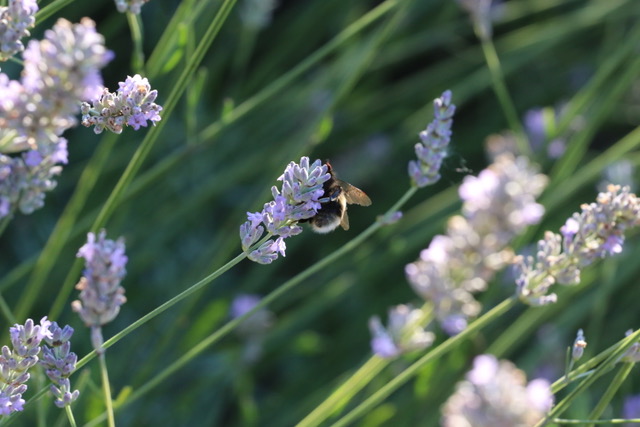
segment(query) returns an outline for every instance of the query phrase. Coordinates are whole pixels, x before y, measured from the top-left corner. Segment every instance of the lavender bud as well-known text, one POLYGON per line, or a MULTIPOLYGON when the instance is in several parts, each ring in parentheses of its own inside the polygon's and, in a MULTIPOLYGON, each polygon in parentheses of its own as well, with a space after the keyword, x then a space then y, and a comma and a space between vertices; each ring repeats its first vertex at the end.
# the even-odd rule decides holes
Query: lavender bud
POLYGON ((22 52, 24 49, 21 39, 30 35, 29 29, 34 27, 35 23, 35 15, 38 10, 38 6, 35 0, 9 0, 8 7, 0 7, 0 61, 5 61, 17 53, 22 52))
POLYGON ((38 362, 41 349, 40 345, 42 341, 52 337, 51 322, 44 316, 38 326, 30 318, 22 325, 17 324, 10 328, 10 335, 13 351, 6 345, 2 347, 0 358, 0 415, 8 415, 16 411, 21 411, 25 402, 21 395, 27 390, 26 382, 30 377, 28 370, 38 362))
POLYGON ((72 309, 78 313, 87 326, 97 327, 107 323, 114 319, 118 313, 121 305, 126 301, 124 294, 125 290, 120 284, 126 273, 125 267, 128 259, 125 253, 124 239, 120 238, 116 241, 106 239, 106 233, 103 229, 96 239, 95 233, 88 233, 88 242, 79 249, 77 256, 85 258, 85 266, 84 275, 76 286, 76 289, 80 290, 80 299, 72 302, 72 309))
POLYGON ((321 199, 324 194, 323 184, 332 176, 328 173, 328 167, 317 159, 311 164, 308 157, 302 157, 299 164, 291 161, 282 175, 277 179, 282 182, 281 188, 272 187, 273 200, 265 204, 261 212, 247 213, 248 221, 240 226, 240 237, 243 251, 248 252, 251 246, 258 242, 265 230, 271 235, 278 236, 276 240, 271 239, 264 243, 257 249, 247 254, 250 260, 263 264, 268 264, 277 259, 279 253, 284 257, 286 246, 283 239, 302 233, 302 227, 298 225, 298 221, 313 217, 321 206, 321 199))
POLYGON ((572 359, 575 361, 579 360, 583 356, 587 343, 583 333, 583 329, 579 329, 575 340, 572 349, 572 359))
POLYGON ((554 283, 570 285, 578 284, 580 280, 580 269, 601 258, 622 252, 625 231, 640 224, 640 203, 635 194, 631 193, 628 187, 610 185, 605 192, 598 193, 596 203, 582 204, 580 213, 574 213, 560 230, 560 234, 546 232, 543 240, 539 241, 536 257, 518 258, 515 266, 517 293, 522 301, 531 305, 538 305, 542 303, 555 302, 555 294, 546 294, 554 283))
POLYGON ((458 190, 463 201, 462 214, 449 219, 446 235, 435 236, 428 248, 422 251, 418 260, 406 266, 405 271, 409 283, 421 297, 434 304, 436 318, 447 333, 454 335, 465 329, 469 318, 476 317, 482 308, 472 295, 487 288, 488 281, 492 279, 496 272, 508 265, 513 260, 513 253, 508 245, 513 238, 523 232, 527 226, 539 222, 544 208, 534 200, 542 191, 546 183, 546 177, 537 173, 535 168, 523 157, 516 158, 507 153, 498 156, 493 163, 476 177, 467 176, 458 190))
POLYGON ((418 160, 409 161, 408 170, 409 175, 416 186, 421 187, 433 184, 440 179, 439 171, 443 160, 446 156, 446 150, 451 138, 451 127, 455 110, 455 105, 451 104, 451 91, 448 90, 443 93, 441 97, 434 100, 434 120, 428 125, 426 129, 419 134, 422 143, 415 144, 415 150, 418 160))
POLYGON ((141 7, 146 3, 151 0, 115 0, 115 4, 118 12, 122 13, 129 12, 138 15, 141 11, 141 7))
POLYGON ((372 317, 369 322, 369 327, 372 335, 371 346, 374 353, 383 358, 393 358, 410 351, 429 347, 433 342, 435 337, 433 333, 425 331, 422 323, 424 320, 424 313, 419 309, 414 309, 406 305, 399 305, 389 309, 389 321, 387 329, 383 326, 378 316, 372 317))
POLYGON ((125 125, 131 126, 135 130, 147 126, 147 119, 154 124, 162 119, 159 113, 163 108, 154 102, 157 96, 157 90, 151 90, 148 80, 137 74, 132 77, 128 76, 125 82, 120 82, 116 93, 111 93, 105 87, 98 99, 91 104, 84 102, 81 107, 82 115, 82 125, 87 127, 94 126, 94 132, 99 135, 105 128, 117 134, 121 133, 125 125))
POLYGON ((45 373, 54 384, 50 387, 55 399, 54 403, 61 408, 67 406, 78 398, 79 390, 71 391, 69 377, 76 369, 77 358, 76 354, 70 351, 70 339, 74 331, 68 324, 61 329, 56 322, 53 322, 50 328, 51 336, 44 339, 47 344, 42 346, 42 350, 43 356, 39 363, 45 369, 45 373))
POLYGON ((546 380, 540 379, 533 380, 527 384, 525 374, 508 361, 498 361, 493 355, 480 355, 475 358, 472 370, 467 373, 466 379, 458 384, 455 392, 444 405, 441 423, 443 427, 471 426, 478 427, 513 426, 531 426, 537 423, 552 406, 553 400, 550 385, 546 380))

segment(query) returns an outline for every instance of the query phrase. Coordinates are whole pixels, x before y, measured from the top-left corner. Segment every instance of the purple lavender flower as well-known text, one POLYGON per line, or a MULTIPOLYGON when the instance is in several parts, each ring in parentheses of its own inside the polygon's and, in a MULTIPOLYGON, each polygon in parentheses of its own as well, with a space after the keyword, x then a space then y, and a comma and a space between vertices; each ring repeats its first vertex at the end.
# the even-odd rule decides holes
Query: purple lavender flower
POLYGON ((282 184, 281 190, 273 185, 272 192, 274 200, 265 204, 261 212, 247 213, 248 221, 240 226, 240 237, 243 251, 247 253, 249 259, 262 264, 269 264, 278 258, 278 254, 285 256, 286 247, 284 239, 302 233, 302 227, 298 225, 298 221, 313 217, 321 206, 321 200, 324 194, 323 185, 330 177, 327 166, 317 159, 310 165, 308 157, 302 157, 299 164, 291 161, 284 172, 278 179, 282 184), (260 240, 265 230, 271 235, 278 236, 275 240, 270 239, 262 244, 251 252, 250 248, 260 240))
POLYGON ((458 2, 470 15, 476 34, 480 39, 485 40, 491 39, 492 35, 492 21, 493 19, 492 0, 458 0, 458 2))
POLYGON ((524 231, 526 227, 540 220, 544 208, 534 201, 546 184, 546 177, 537 173, 524 157, 514 158, 509 152, 498 156, 493 163, 476 177, 467 176, 458 190, 463 201, 462 214, 449 219, 446 235, 435 236, 428 248, 422 251, 418 260, 406 266, 405 271, 409 283, 421 297, 434 304, 436 318, 448 334, 456 334, 466 328, 468 319, 478 315, 481 307, 472 294, 484 290, 497 271, 503 268, 511 262, 513 253, 508 245, 513 238, 524 231))
POLYGON ((24 68, 20 82, 10 80, 5 74, 0 74, 0 138, 5 143, 0 150, 5 153, 23 151, 29 149, 38 149, 44 156, 48 155, 59 142, 59 137, 64 131, 77 123, 75 116, 79 110, 79 100, 95 98, 102 90, 102 81, 99 70, 112 59, 113 53, 105 49, 103 37, 95 31, 95 23, 86 17, 79 24, 73 24, 63 19, 58 20, 52 29, 46 31, 44 40, 31 40, 24 53, 24 68))
POLYGON ((67 140, 59 137, 59 142, 56 146, 50 145, 51 152, 45 156, 38 150, 31 150, 24 152, 19 156, 11 156, 0 154, 0 202, 0 218, 11 215, 17 208, 26 215, 44 206, 45 193, 54 189, 57 184, 54 178, 62 172, 62 164, 67 164, 67 140))
POLYGON ((121 133, 125 125, 130 126, 135 130, 147 126, 147 120, 154 124, 161 120, 160 112, 163 108, 154 102, 157 96, 157 90, 151 90, 148 80, 137 74, 132 77, 128 76, 125 82, 120 82, 116 93, 111 93, 105 87, 98 99, 91 104, 83 102, 81 106, 82 116, 82 125, 87 127, 94 126, 94 132, 99 135, 105 128, 117 134, 121 133))
MULTIPOLYGON (((267 332, 273 325, 275 317, 273 313, 265 308, 258 310, 238 325, 236 331, 240 337, 244 340, 245 344, 243 356, 244 360, 248 362, 256 362, 262 353, 263 342, 267 332)), ((244 315, 255 307, 261 300, 261 296, 250 294, 240 294, 234 298, 231 304, 230 311, 230 317, 234 319, 244 315)))
POLYGON ((390 309, 388 316, 389 321, 387 329, 382 324, 379 317, 375 316, 370 319, 369 326, 372 335, 371 346, 374 353, 383 358, 393 358, 410 351, 414 350, 423 349, 430 346, 433 342, 435 337, 433 333, 424 330, 423 322, 425 321, 423 311, 406 305, 398 305, 390 309))
POLYGON ((498 427, 531 426, 541 419, 550 409, 553 402, 553 397, 548 381, 541 379, 535 379, 527 384, 525 374, 508 361, 498 361, 493 355, 480 355, 475 358, 472 370, 467 373, 466 380, 458 383, 455 393, 448 399, 443 408, 441 423, 444 427, 470 426, 479 427, 498 427))
POLYGON ((267 27, 272 18, 273 12, 277 5, 277 0, 250 0, 242 2, 239 12, 243 25, 255 31, 267 27))
MULTIPOLYGON (((622 417, 626 419, 633 419, 640 418, 640 394, 632 395, 625 397, 623 405, 623 413, 622 417)), ((626 423, 623 427, 637 427, 637 423, 626 423)))
POLYGON ((30 318, 22 325, 17 324, 10 328, 10 335, 13 351, 6 345, 2 347, 0 357, 0 415, 8 415, 13 412, 22 410, 25 402, 21 395, 28 389, 26 383, 30 377, 29 369, 39 362, 38 355, 41 351, 40 344, 43 339, 51 338, 52 334, 50 330, 51 323, 45 316, 37 326, 30 318))
POLYGON ((21 39, 30 35, 29 29, 35 25, 35 15, 38 10, 36 0, 9 0, 8 7, 0 7, 0 61, 5 61, 17 53, 22 52, 24 49, 21 39))
POLYGON ((140 14, 142 6, 151 0, 115 0, 116 7, 118 11, 122 13, 129 12, 135 14, 140 14))
MULTIPOLYGON (((625 353, 621 358, 621 361, 629 363, 636 363, 640 362, 640 342, 635 342, 625 353)), ((631 328, 625 332, 625 338, 633 333, 633 331, 631 328)))
POLYGON ((434 120, 419 135, 422 142, 415 145, 415 150, 418 160, 413 160, 408 163, 408 172, 414 184, 419 187, 422 187, 433 184, 440 179, 439 171, 443 160, 446 156, 446 150, 451 138, 451 127, 455 110, 455 105, 451 104, 451 91, 448 90, 443 93, 441 97, 434 100, 434 120))
POLYGON ((54 402, 58 407, 63 408, 76 400, 79 395, 79 390, 72 391, 70 385, 69 376, 75 371, 76 367, 77 358, 76 354, 70 351, 70 339, 73 334, 73 329, 68 324, 63 328, 59 327, 56 322, 53 322, 50 328, 51 336, 45 338, 46 345, 42 345, 42 358, 39 363, 45 369, 45 373, 54 384, 51 386, 51 390, 56 399, 54 402))
POLYGON ((579 329, 575 340, 572 349, 572 360, 575 361, 579 360, 583 356, 587 343, 582 329, 579 329))
POLYGON ((125 267, 128 259, 125 253, 125 245, 122 237, 116 241, 106 239, 106 233, 103 229, 97 238, 94 233, 88 233, 87 243, 79 249, 77 256, 85 258, 85 269, 82 277, 76 287, 80 291, 80 299, 72 302, 72 309, 77 312, 87 326, 98 327, 109 322, 115 318, 126 299, 124 295, 124 289, 120 284, 126 273, 125 267))
POLYGON ((606 192, 600 192, 595 203, 583 204, 581 213, 574 213, 560 230, 561 234, 546 232, 543 240, 538 241, 538 250, 535 258, 531 256, 518 256, 515 261, 517 293, 522 301, 531 305, 543 305, 556 301, 556 294, 548 294, 550 287, 556 283, 568 285, 580 284, 580 269, 591 264, 598 259, 621 252, 625 231, 640 224, 640 202, 635 194, 631 193, 628 187, 610 185, 606 192))

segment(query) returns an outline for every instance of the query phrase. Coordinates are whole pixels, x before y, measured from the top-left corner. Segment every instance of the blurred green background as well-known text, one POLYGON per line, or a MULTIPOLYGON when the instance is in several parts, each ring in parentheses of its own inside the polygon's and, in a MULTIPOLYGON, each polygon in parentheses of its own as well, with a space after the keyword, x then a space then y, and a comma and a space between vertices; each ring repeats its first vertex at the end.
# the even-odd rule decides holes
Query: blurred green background
MULTIPOLYGON (((304 417, 344 379, 370 357, 368 319, 373 315, 385 316, 390 305, 419 301, 404 279, 404 266, 414 260, 435 234, 444 232, 447 217, 460 210, 456 187, 466 174, 477 174, 486 164, 484 139, 509 127, 491 86, 491 78, 468 16, 453 0, 350 1, 334 0, 280 0, 259 27, 248 17, 266 0, 239 0, 190 81, 176 111, 163 118, 166 126, 105 227, 110 238, 125 236, 129 261, 124 283, 128 300, 117 319, 103 329, 106 339, 241 253, 238 230, 248 211, 260 210, 287 163, 303 156, 330 160, 341 178, 365 190, 374 202, 370 208, 350 208, 351 229, 318 236, 309 231, 287 240, 287 256, 267 266, 244 261, 199 292, 126 337, 107 351, 113 393, 122 400, 227 321, 230 301, 240 293, 266 294, 349 241, 384 212, 410 187, 406 169, 419 133, 432 118, 432 100, 451 88, 456 107, 452 144, 439 184, 420 190, 405 208, 402 221, 384 228, 351 253, 293 289, 270 307, 277 319, 265 338, 262 357, 253 363, 242 361, 243 339, 232 333, 115 415, 119 425, 224 426, 290 426, 304 417), (302 64, 306 66, 292 79, 280 80, 302 64)), ((548 211, 542 224, 517 243, 522 248, 535 242, 546 229, 556 231, 581 204, 594 201, 604 167, 622 158, 638 165, 637 141, 621 140, 636 128, 640 114, 638 0, 512 0, 495 5, 494 39, 511 95, 521 118, 529 109, 573 103, 582 125, 567 137, 567 154, 556 161, 540 153, 533 159, 552 180, 542 199, 548 211)), ((513 361, 530 376, 561 376, 564 353, 579 327, 585 330, 591 357, 623 337, 626 329, 638 327, 640 248, 636 237, 629 236, 623 254, 585 270, 580 287, 561 290, 558 304, 542 309, 519 308, 436 363, 426 366, 417 378, 365 418, 362 425, 438 425, 439 409, 476 354, 488 351, 513 361)), ((78 291, 63 290, 72 264, 89 228, 149 129, 96 136, 92 130, 78 127, 64 134, 69 140, 69 163, 42 209, 29 216, 18 215, 0 238, 0 290, 11 308, 24 307, 23 316, 38 319, 49 312, 56 297, 63 309, 54 320, 74 326, 73 350, 81 357, 91 350, 88 332, 69 306, 78 291), (75 191, 97 173, 97 180, 75 217, 66 208, 75 191), (71 234, 60 241, 51 232, 67 219, 71 234), (46 244, 59 244, 59 250, 39 257, 46 244)), ((128 76, 140 71, 149 77, 161 106, 223 2, 153 0, 143 7, 144 53, 152 61, 143 72, 132 67, 132 44, 126 15, 117 13, 112 0, 74 1, 37 25, 32 33, 37 38, 61 16, 75 22, 85 15, 94 19, 116 58, 104 71, 105 85, 113 90, 128 76), (151 55, 155 48, 165 48, 165 55, 151 55)), ((71 379, 83 392, 74 409, 80 424, 103 412, 98 371, 95 359, 71 379)), ((480 299, 488 309, 513 293, 513 282, 505 272, 480 299)), ((570 416, 586 416, 607 384, 606 377, 572 407, 570 416)), ((390 380, 410 359, 399 359, 380 374, 358 399, 390 380)), ((33 410, 17 418, 13 425, 33 425, 33 410)), ((640 393, 640 381, 629 381, 627 393, 640 393)), ((620 416, 621 396, 606 416, 620 416)), ((2 70, 16 79, 19 69, 9 64, 2 70)), ((4 318, 2 331, 14 322, 4 318)), ((49 418, 60 416, 53 406, 49 418)))

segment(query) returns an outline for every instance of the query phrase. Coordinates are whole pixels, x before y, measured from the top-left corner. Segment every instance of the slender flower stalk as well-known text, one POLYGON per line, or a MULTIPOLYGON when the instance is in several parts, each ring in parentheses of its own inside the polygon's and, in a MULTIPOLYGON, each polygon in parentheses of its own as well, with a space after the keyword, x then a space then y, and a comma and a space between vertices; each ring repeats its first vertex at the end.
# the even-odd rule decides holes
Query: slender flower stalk
POLYGON ((105 128, 116 134, 120 134, 125 126, 131 126, 135 131, 142 127, 147 127, 147 120, 154 124, 162 119, 159 113, 163 108, 154 102, 158 95, 157 90, 152 90, 148 80, 137 74, 132 77, 128 76, 125 81, 119 83, 119 88, 116 93, 111 93, 108 89, 104 88, 101 95, 91 104, 83 102, 81 106, 82 116, 82 125, 86 127, 94 126, 94 132, 99 135, 105 128))
POLYGON ((609 185, 606 192, 599 193, 595 203, 583 204, 579 213, 574 213, 560 229, 560 234, 547 231, 543 239, 538 242, 536 256, 519 256, 515 261, 517 294, 523 302, 535 306, 557 302, 556 293, 549 293, 550 288, 555 284, 574 285, 579 284, 581 269, 604 257, 619 253, 623 250, 624 234, 628 229, 640 225, 640 202, 635 194, 631 193, 628 187, 609 185))
POLYGON ((415 145, 415 150, 418 160, 411 160, 408 165, 408 172, 414 185, 421 187, 432 185, 440 179, 440 169, 443 161, 447 154, 446 150, 449 144, 452 132, 451 128, 453 121, 453 117, 455 110, 455 105, 451 104, 451 91, 448 90, 443 93, 441 97, 434 100, 434 120, 428 125, 426 129, 419 134, 421 141, 415 145))
POLYGON ((115 426, 112 399, 107 366, 103 344, 102 326, 115 318, 119 312, 121 305, 125 302, 124 289, 120 284, 126 273, 125 269, 128 259, 125 253, 125 247, 123 237, 115 241, 106 238, 106 231, 102 230, 97 238, 94 233, 88 233, 87 243, 79 249, 77 256, 85 259, 85 269, 82 277, 76 287, 80 291, 80 299, 72 302, 72 308, 91 329, 91 342, 99 356, 103 390, 109 426, 115 426))
POLYGON ((273 185, 272 192, 274 200, 265 204, 261 212, 247 213, 248 221, 240 226, 240 237, 243 250, 250 260, 263 264, 269 264, 278 258, 278 254, 285 256, 286 245, 283 239, 302 233, 302 227, 298 225, 299 221, 313 217, 322 205, 324 192, 323 185, 331 176, 328 171, 327 165, 316 159, 311 165, 308 157, 302 157, 299 164, 291 161, 283 173, 278 179, 282 184, 281 190, 273 185), (257 249, 250 250, 252 246, 260 240, 265 230, 269 236, 277 236, 276 240, 270 239, 261 244, 257 249))
POLYGON ((448 334, 456 334, 465 328, 469 318, 477 316, 481 308, 472 294, 486 289, 488 283, 498 271, 510 263, 514 255, 509 245, 510 241, 528 226, 539 222, 545 209, 534 200, 546 185, 546 176, 537 173, 535 167, 529 163, 525 157, 516 158, 507 152, 497 156, 494 162, 476 177, 467 176, 458 191, 463 202, 462 213, 449 219, 446 235, 435 236, 428 248, 422 251, 418 260, 406 266, 405 270, 409 283, 422 298, 434 304, 436 318, 448 334))

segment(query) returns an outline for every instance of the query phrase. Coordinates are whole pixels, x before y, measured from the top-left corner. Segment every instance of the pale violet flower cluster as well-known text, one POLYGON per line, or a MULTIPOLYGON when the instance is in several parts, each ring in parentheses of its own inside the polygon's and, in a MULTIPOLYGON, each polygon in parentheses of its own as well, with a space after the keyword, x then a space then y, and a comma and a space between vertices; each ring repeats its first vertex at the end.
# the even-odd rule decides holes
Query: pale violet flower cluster
POLYGON ((448 90, 443 93, 441 97, 434 100, 434 120, 428 125, 426 129, 419 134, 421 141, 415 145, 415 150, 418 160, 411 160, 408 165, 408 172, 414 184, 418 187, 422 187, 434 184, 440 179, 440 169, 443 161, 447 154, 447 150, 452 134, 451 127, 455 110, 455 105, 451 104, 451 91, 448 90))
POLYGON ((532 426, 542 419, 551 408, 553 403, 553 395, 548 381, 543 379, 535 379, 527 383, 525 374, 509 361, 500 361, 491 355, 481 355, 474 358, 473 369, 467 373, 465 380, 457 384, 455 393, 448 399, 442 410, 441 426, 446 427, 460 427, 464 426, 485 427, 501 427, 532 426))
POLYGON ((242 248, 250 260, 263 264, 269 264, 278 258, 278 254, 285 256, 286 245, 283 239, 302 233, 302 228, 297 221, 313 217, 320 208, 324 192, 323 185, 330 177, 327 166, 317 159, 311 164, 308 157, 302 157, 299 164, 290 161, 283 174, 277 179, 282 182, 281 190, 273 185, 272 192, 274 200, 265 204, 261 212, 247 213, 248 219, 240 228, 240 235, 242 248), (270 239, 263 243, 257 248, 250 250, 261 239, 265 230, 271 236, 278 236, 274 239, 270 239))
POLYGON ((374 353, 379 356, 385 358, 394 358, 409 351, 427 348, 433 343, 435 336, 432 332, 425 331, 423 325, 425 321, 423 310, 413 308, 407 305, 398 305, 390 309, 388 315, 388 326, 385 328, 382 324, 380 318, 377 316, 372 317, 369 322, 369 327, 372 335, 371 346, 374 353))
POLYGON ((500 9, 497 7, 500 2, 491 0, 457 0, 461 7, 469 13, 476 35, 482 40, 488 40, 492 38, 493 28, 493 22, 496 16, 500 14, 500 9))
POLYGON ((0 353, 0 415, 9 415, 14 412, 23 410, 25 402, 22 396, 27 389, 26 383, 30 377, 29 370, 37 364, 43 366, 47 375, 53 382, 52 390, 56 399, 56 406, 64 407, 76 399, 80 393, 76 390, 72 392, 68 378, 75 369, 77 358, 74 353, 70 352, 70 340, 73 330, 68 326, 62 328, 43 317, 38 325, 30 318, 22 325, 16 324, 10 328, 10 336, 12 347, 3 346, 0 353), (50 347, 61 347, 61 350, 54 350, 50 347))
POLYGON ((515 157, 507 152, 496 157, 493 163, 476 177, 467 175, 459 189, 459 195, 463 201, 462 214, 449 218, 446 234, 435 236, 427 249, 422 251, 418 260, 406 266, 405 271, 409 283, 422 298, 433 304, 436 318, 446 332, 453 335, 465 329, 469 319, 478 315, 481 307, 472 294, 486 289, 488 283, 496 273, 511 262, 514 255, 509 245, 510 241, 525 230, 527 226, 538 223, 545 209, 535 200, 545 187, 547 180, 525 157, 515 157))
POLYGON ((50 389, 55 398, 54 402, 59 408, 63 408, 69 405, 77 399, 80 391, 71 389, 69 377, 76 369, 77 357, 75 353, 70 351, 71 346, 70 339, 75 331, 68 324, 61 329, 56 322, 52 322, 49 328, 50 334, 44 338, 45 344, 42 345, 42 357, 39 363, 45 370, 46 375, 53 383, 50 389))
POLYGON ((0 7, 0 61, 4 61, 25 49, 21 39, 30 35, 29 31, 35 24, 35 15, 38 10, 38 6, 35 0, 9 0, 8 5, 0 7))
POLYGON ((574 117, 566 129, 561 135, 554 134, 566 114, 567 108, 566 104, 555 108, 554 107, 534 108, 526 112, 523 118, 523 122, 531 148, 534 153, 550 159, 556 159, 562 156, 566 150, 568 140, 577 132, 583 129, 585 125, 585 119, 581 116, 574 117))
POLYGON ((548 291, 555 284, 574 285, 580 283, 581 269, 606 256, 610 256, 621 252, 624 241, 624 235, 627 230, 640 224, 640 202, 635 194, 631 193, 628 187, 610 185, 606 192, 599 193, 595 203, 583 204, 580 213, 574 213, 561 228, 559 234, 547 231, 537 245, 537 252, 535 256, 519 256, 515 262, 517 293, 523 302, 535 306, 557 302, 557 295, 548 291))
POLYGON ((22 325, 16 324, 10 328, 11 348, 5 345, 1 348, 0 363, 0 415, 8 415, 16 411, 22 411, 25 400, 21 397, 27 389, 26 382, 30 379, 29 369, 38 364, 38 356, 41 350, 40 343, 47 337, 52 337, 49 329, 51 322, 45 317, 41 319, 39 326, 29 319, 22 325))
POLYGON ((134 14, 140 14, 142 6, 151 0, 115 0, 116 7, 118 11, 122 13, 126 12, 130 12, 134 14))
POLYGON ((16 209, 27 215, 44 206, 45 193, 54 189, 57 184, 54 178, 62 172, 62 164, 67 164, 67 139, 60 137, 57 144, 50 147, 54 149, 49 155, 43 156, 39 150, 29 150, 17 155, 12 156, 0 154, 0 219, 12 215, 16 209))
POLYGON ((126 273, 126 266, 128 259, 125 253, 125 247, 123 237, 115 241, 106 238, 106 233, 103 229, 97 237, 94 233, 88 233, 87 243, 79 249, 77 256, 85 259, 85 269, 82 277, 76 287, 80 291, 79 300, 73 301, 72 306, 73 311, 77 312, 86 325, 92 329, 92 343, 95 349, 100 349, 102 345, 101 326, 113 320, 119 312, 120 306, 126 302, 124 294, 125 290, 120 284, 126 273))
MULTIPOLYGON (((621 358, 621 362, 632 363, 636 363, 640 362, 640 342, 635 342, 624 354, 621 358)), ((625 337, 627 337, 633 333, 632 329, 625 331, 625 337)))
POLYGON ((102 90, 102 81, 100 71, 114 55, 105 48, 103 37, 95 31, 95 23, 86 17, 77 25, 63 19, 58 20, 52 29, 46 31, 43 40, 31 40, 24 52, 24 68, 20 80, 11 80, 5 73, 0 73, 0 218, 9 216, 17 210, 28 213, 43 206, 44 193, 53 189, 56 184, 54 177, 61 172, 62 165, 67 163, 67 140, 61 136, 64 131, 75 125, 80 101, 98 95, 102 90))
MULTIPOLYGON (((245 346, 243 356, 244 360, 248 362, 254 362, 259 359, 262 353, 263 342, 267 332, 272 327, 275 320, 274 314, 265 308, 261 308, 241 322, 236 329, 239 336, 245 340, 245 346)), ((252 294, 240 294, 233 299, 230 309, 230 317, 233 319, 243 316, 257 306, 261 300, 260 296, 252 294)))
POLYGON ((267 27, 271 21, 273 12, 277 5, 277 0, 244 0, 241 5, 239 11, 240 17, 245 27, 254 30, 258 30, 267 27))
POLYGON ((105 128, 116 134, 120 134, 125 126, 130 126, 135 130, 147 126, 147 120, 154 124, 161 120, 160 112, 163 108, 154 102, 157 96, 157 90, 152 90, 148 80, 137 74, 132 77, 128 76, 124 82, 119 82, 119 88, 116 93, 111 93, 108 89, 104 88, 101 94, 90 104, 84 101, 81 106, 82 116, 82 125, 88 127, 94 126, 94 132, 99 135, 105 128))

